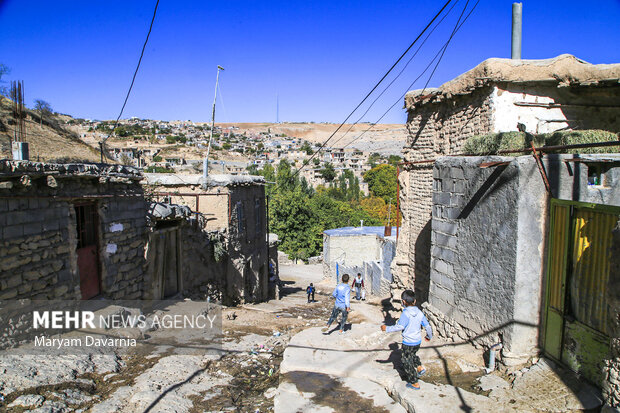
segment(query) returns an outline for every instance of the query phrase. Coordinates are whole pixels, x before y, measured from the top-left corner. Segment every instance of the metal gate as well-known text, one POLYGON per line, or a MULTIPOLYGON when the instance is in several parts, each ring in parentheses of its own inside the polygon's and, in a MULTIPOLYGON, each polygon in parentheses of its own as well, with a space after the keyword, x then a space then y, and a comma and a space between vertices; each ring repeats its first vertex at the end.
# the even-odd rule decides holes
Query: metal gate
POLYGON ((555 200, 551 204, 548 270, 547 279, 546 313, 543 344, 546 354, 563 363, 592 382, 598 384, 602 382, 603 362, 609 352, 610 342, 607 329, 607 301, 605 292, 609 278, 612 231, 615 227, 620 214, 620 208, 592 204, 555 200))

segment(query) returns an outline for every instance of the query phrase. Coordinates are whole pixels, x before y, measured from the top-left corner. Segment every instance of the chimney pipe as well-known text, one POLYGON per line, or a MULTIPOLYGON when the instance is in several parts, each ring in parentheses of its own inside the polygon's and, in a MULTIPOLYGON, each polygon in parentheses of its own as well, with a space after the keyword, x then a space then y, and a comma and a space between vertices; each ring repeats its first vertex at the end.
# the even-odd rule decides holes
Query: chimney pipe
POLYGON ((511 54, 511 58, 521 60, 522 32, 522 3, 512 3, 512 31, 511 54))

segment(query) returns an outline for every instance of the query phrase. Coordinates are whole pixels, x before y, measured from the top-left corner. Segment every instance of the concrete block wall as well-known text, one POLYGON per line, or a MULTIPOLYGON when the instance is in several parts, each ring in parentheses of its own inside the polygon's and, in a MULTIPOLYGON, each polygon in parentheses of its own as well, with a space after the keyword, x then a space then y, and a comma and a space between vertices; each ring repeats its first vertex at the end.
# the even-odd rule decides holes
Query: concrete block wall
POLYGON ((517 191, 518 183, 516 166, 504 168, 479 168, 480 159, 452 158, 442 158, 434 165, 434 178, 431 262, 431 275, 429 295, 429 303, 447 317, 453 319, 460 326, 480 336, 486 336, 484 341, 499 341, 497 328, 513 321, 513 300, 515 292, 516 243, 517 229, 517 191))
POLYGON ((75 232, 75 219, 72 220, 70 204, 66 202, 45 198, 0 198, 0 299, 60 299, 65 300, 80 299, 79 280, 76 271, 76 257, 69 241, 71 232, 75 232))
MULTIPOLYGON (((466 140, 472 136, 492 132, 493 112, 491 99, 492 89, 487 86, 465 96, 458 96, 440 102, 408 107, 408 119, 407 124, 408 134, 407 143, 403 152, 405 162, 413 162, 434 159, 439 156, 459 153, 466 140)), ((432 210, 433 170, 432 163, 402 165, 399 181, 400 191, 400 207, 403 220, 397 247, 397 252, 392 268, 394 297, 399 298, 402 289, 415 287, 421 302, 426 300, 428 293, 430 270, 430 223, 432 210)))

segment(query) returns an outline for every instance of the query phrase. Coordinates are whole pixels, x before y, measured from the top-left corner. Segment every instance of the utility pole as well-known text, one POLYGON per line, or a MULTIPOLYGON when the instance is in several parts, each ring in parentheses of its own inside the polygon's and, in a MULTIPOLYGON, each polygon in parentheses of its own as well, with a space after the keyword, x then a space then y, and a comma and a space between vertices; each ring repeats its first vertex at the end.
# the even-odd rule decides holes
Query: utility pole
POLYGON ((217 69, 216 82, 214 99, 212 111, 212 119, 210 135, 207 152, 206 158, 204 159, 203 166, 203 175, 205 179, 208 175, 208 160, 213 136, 214 124, 216 105, 217 92, 219 77, 220 70, 224 70, 225 69, 218 64, 217 69))

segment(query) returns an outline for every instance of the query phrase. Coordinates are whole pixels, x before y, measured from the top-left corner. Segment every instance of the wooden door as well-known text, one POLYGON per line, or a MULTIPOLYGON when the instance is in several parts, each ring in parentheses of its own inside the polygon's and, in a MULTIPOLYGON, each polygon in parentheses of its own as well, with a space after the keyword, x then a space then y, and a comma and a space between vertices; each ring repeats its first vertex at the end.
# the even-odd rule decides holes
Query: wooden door
POLYGON ((98 234, 97 230, 98 222, 96 203, 87 203, 85 204, 75 204, 77 231, 77 261, 80 280, 80 286, 82 299, 90 299, 100 294, 100 288, 101 282, 99 268, 98 245, 98 234))

